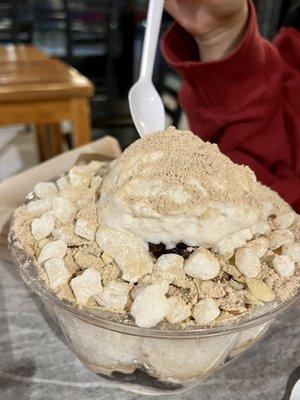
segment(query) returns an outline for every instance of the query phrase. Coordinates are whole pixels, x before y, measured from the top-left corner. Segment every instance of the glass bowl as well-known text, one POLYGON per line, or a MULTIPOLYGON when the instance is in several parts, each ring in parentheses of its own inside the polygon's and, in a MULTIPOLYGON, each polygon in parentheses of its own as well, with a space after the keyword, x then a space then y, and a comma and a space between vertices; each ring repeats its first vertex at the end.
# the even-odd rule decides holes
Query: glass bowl
POLYGON ((9 237, 10 249, 16 265, 22 278, 31 289, 38 294, 49 312, 63 331, 68 345, 86 367, 103 378, 110 381, 116 387, 142 394, 154 395, 171 394, 185 391, 199 384, 203 378, 211 374, 219 368, 248 349, 262 337, 276 317, 293 303, 299 296, 300 290, 291 298, 284 302, 270 304, 238 322, 215 327, 184 330, 172 325, 147 329, 138 327, 132 322, 124 323, 114 320, 114 314, 87 308, 79 308, 69 302, 58 299, 39 279, 34 261, 18 244, 11 229, 9 237))

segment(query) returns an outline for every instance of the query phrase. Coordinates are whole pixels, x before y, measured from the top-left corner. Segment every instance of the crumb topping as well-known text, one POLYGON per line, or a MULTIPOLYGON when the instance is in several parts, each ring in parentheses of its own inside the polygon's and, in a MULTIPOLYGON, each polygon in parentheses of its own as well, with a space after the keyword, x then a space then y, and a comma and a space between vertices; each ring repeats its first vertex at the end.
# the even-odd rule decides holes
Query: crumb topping
MULTIPOLYGON (((101 185, 103 174, 109 173, 109 162, 76 167, 52 185, 40 183, 36 188, 40 201, 35 199, 16 210, 12 229, 19 244, 35 261, 39 277, 49 289, 54 291, 58 298, 81 306, 110 311, 125 324, 133 316, 139 326, 151 327, 162 322, 179 325, 183 329, 198 326, 208 326, 229 323, 243 317, 264 306, 286 300, 295 294, 300 286, 300 219, 277 194, 262 185, 256 183, 252 173, 248 168, 235 165, 221 153, 215 145, 204 143, 189 132, 171 130, 151 135, 144 140, 135 142, 122 156, 128 168, 135 168, 140 179, 162 180, 171 185, 180 185, 188 194, 188 204, 196 204, 214 200, 224 202, 242 203, 253 207, 263 201, 266 229, 258 229, 250 235, 244 235, 242 240, 235 240, 235 247, 205 247, 190 246, 180 242, 168 249, 163 243, 149 243, 148 247, 130 232, 115 230, 104 226, 97 213, 97 202, 102 193, 101 185), (134 161, 137 155, 145 158, 149 151, 156 159, 156 170, 151 170, 152 161, 142 167, 134 161), (71 208, 64 213, 62 209, 57 211, 57 204, 71 208), (57 201, 57 197, 68 201, 57 201), (180 152, 184 144, 185 152, 180 152)), ((171 203, 167 193, 164 199, 152 198, 160 207, 181 207, 180 203, 171 203)), ((129 196, 128 201, 134 200, 129 196)))
POLYGON ((169 188, 159 196, 146 196, 140 190, 132 191, 126 196, 125 201, 129 203, 141 201, 149 201, 152 208, 161 213, 182 208, 183 202, 186 207, 193 207, 200 204, 207 204, 213 201, 218 202, 241 204, 260 207, 256 191, 256 177, 248 167, 235 164, 227 157, 221 153, 216 145, 205 142, 189 131, 179 131, 171 127, 166 131, 154 133, 138 140, 128 147, 117 162, 116 167, 120 164, 125 175, 127 170, 134 170, 135 181, 136 179, 141 187, 145 182, 152 181, 159 186, 159 182, 163 182, 169 188), (152 167, 155 162, 155 168, 152 167))

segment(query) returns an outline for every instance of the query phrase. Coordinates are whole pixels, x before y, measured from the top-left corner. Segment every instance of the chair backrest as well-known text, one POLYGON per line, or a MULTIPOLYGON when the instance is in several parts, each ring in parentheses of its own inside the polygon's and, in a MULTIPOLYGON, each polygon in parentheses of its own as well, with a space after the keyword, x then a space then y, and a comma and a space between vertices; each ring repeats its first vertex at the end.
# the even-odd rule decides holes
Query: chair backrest
POLYGON ((68 49, 68 56, 70 63, 75 58, 81 55, 85 56, 92 55, 102 55, 107 52, 113 40, 113 33, 116 22, 116 2, 112 0, 63 0, 66 12, 66 29, 68 49))
POLYGON ((88 46, 106 42, 107 37, 113 27, 112 18, 113 4, 116 2, 112 0, 31 0, 31 6, 33 11, 36 30, 47 33, 52 32, 59 32, 63 36, 64 56, 71 65, 74 58, 91 53, 94 49, 88 48, 88 46))
POLYGON ((116 32, 119 1, 113 0, 31 0, 34 17, 34 44, 41 48, 46 53, 54 56, 63 58, 69 64, 80 70, 84 74, 88 76, 94 83, 96 88, 96 93, 114 93, 114 72, 113 61, 116 50, 116 32))
POLYGON ((28 7, 28 0, 0 0, 0 42, 5 43, 30 43, 32 35, 32 27, 30 15, 28 7))
POLYGON ((119 2, 115 0, 63 0, 66 11, 66 32, 67 54, 67 61, 72 65, 76 66, 76 60, 86 58, 84 59, 92 58, 95 60, 102 60, 103 69, 103 73, 97 73, 89 77, 93 80, 96 89, 96 93, 104 93, 109 102, 115 98, 116 87, 114 73, 114 61, 117 45, 117 26, 119 7, 119 2))
POLYGON ((263 36, 268 39, 273 39, 276 34, 280 28, 286 14, 291 6, 299 0, 253 0, 257 10, 257 15, 260 31, 263 36))
POLYGON ((38 47, 44 52, 49 55, 65 58, 67 53, 66 50, 66 40, 65 36, 66 25, 65 21, 66 17, 66 12, 63 0, 30 0, 30 4, 33 17, 33 44, 38 47))

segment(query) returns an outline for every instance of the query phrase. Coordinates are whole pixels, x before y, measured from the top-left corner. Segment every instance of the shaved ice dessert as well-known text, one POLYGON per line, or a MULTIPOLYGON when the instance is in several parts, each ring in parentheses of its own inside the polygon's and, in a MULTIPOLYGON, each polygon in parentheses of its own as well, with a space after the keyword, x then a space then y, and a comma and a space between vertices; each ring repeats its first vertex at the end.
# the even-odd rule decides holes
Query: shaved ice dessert
POLYGON ((116 160, 76 165, 67 173, 54 182, 42 182, 36 185, 29 201, 16 210, 10 236, 14 255, 20 265, 19 251, 23 252, 21 276, 30 285, 29 271, 46 294, 42 296, 63 330, 70 346, 82 361, 96 373, 134 391, 151 394, 176 392, 197 384, 199 380, 248 348, 264 334, 276 314, 295 299, 300 285, 300 219, 291 207, 274 192, 257 181, 254 174, 248 167, 235 164, 218 150, 217 146, 203 141, 191 133, 170 128, 166 131, 154 133, 136 141, 116 160), (46 302, 48 296, 56 300, 46 302))

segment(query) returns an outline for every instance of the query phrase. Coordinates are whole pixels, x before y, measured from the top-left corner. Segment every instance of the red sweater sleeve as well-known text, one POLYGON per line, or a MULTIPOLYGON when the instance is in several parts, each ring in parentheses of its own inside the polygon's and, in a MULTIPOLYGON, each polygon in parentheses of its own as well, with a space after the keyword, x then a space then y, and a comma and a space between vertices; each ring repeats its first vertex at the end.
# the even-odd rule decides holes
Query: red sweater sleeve
POLYGON ((178 73, 183 81, 179 97, 181 104, 187 115, 193 132, 202 138, 218 144, 221 151, 228 155, 234 162, 250 166, 256 173, 258 180, 274 189, 300 212, 300 33, 290 28, 283 28, 273 45, 259 36, 253 4, 249 3, 250 12, 247 30, 241 43, 231 56, 221 61, 205 63, 199 61, 198 50, 193 37, 177 24, 174 24, 166 34, 162 42, 162 51, 166 60, 178 73))

